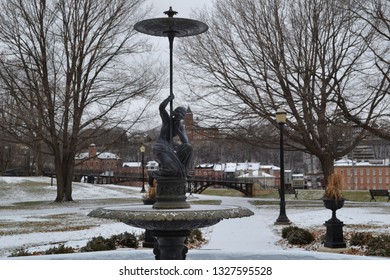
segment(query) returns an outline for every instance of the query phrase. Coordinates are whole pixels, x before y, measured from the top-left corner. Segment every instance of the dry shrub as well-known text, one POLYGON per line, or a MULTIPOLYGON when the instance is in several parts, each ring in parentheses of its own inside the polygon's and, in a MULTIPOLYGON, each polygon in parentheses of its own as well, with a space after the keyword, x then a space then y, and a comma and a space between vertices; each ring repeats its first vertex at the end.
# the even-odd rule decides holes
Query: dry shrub
POLYGON ((338 174, 332 173, 328 178, 328 183, 324 194, 324 198, 339 200, 341 200, 343 197, 341 190, 342 189, 342 185, 341 178, 340 174, 338 174))

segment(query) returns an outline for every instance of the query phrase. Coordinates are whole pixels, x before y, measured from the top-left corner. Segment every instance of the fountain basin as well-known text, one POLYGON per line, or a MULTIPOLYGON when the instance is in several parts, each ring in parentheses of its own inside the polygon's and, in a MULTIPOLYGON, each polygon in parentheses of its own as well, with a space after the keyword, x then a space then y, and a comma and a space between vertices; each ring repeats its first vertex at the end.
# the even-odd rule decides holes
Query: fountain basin
POLYGON ((254 214, 252 211, 246 208, 238 206, 204 205, 191 205, 191 208, 183 209, 154 209, 151 205, 128 205, 110 206, 96 209, 89 213, 88 216, 97 218, 116 219, 128 225, 146 229, 148 230, 169 231, 191 230, 195 228, 200 228, 213 225, 224 219, 248 217, 254 214))
POLYGON ((151 231, 152 236, 156 239, 153 252, 156 260, 185 260, 188 250, 184 243, 191 230, 213 225, 224 219, 248 217, 255 214, 247 208, 236 206, 204 205, 191 205, 190 208, 174 209, 155 209, 152 205, 126 205, 110 206, 93 210, 88 216, 97 218, 116 219, 128 225, 145 229, 151 231))

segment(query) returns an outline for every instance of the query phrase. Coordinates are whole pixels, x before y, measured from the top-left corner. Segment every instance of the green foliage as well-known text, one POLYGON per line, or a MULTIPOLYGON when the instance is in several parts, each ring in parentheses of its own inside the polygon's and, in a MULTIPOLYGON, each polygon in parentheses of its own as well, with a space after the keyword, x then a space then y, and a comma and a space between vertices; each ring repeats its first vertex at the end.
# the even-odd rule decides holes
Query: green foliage
MULTIPOLYGON (((85 246, 80 249, 81 252, 86 252, 101 251, 114 250, 119 247, 134 248, 138 248, 139 241, 139 237, 131 233, 125 232, 120 234, 111 236, 110 238, 105 238, 101 236, 92 238, 85 246)), ((36 252, 36 254, 43 254, 47 255, 50 254, 58 254, 75 253, 76 249, 61 244, 57 247, 53 247, 43 252, 36 252)), ((30 256, 34 254, 29 252, 24 248, 20 248, 12 252, 13 253, 8 257, 30 256)))
POLYGON ((114 250, 118 247, 134 248, 138 248, 138 239, 135 235, 131 233, 126 232, 121 234, 111 236, 110 238, 105 238, 101 236, 92 238, 93 239, 89 241, 85 247, 81 248, 81 251, 84 252, 101 251, 114 250))
POLYGON ((137 237, 133 234, 131 233, 125 232, 118 235, 113 235, 111 238, 115 243, 117 247, 134 248, 138 248, 138 241, 137 237))
POLYGON ((87 245, 80 250, 83 252, 103 251, 104 251, 117 249, 116 248, 115 243, 115 241, 109 238, 105 238, 101 236, 97 237, 93 237, 92 240, 88 241, 87 245))
POLYGON ((74 253, 75 251, 75 249, 71 247, 68 247, 63 244, 62 244, 57 247, 52 247, 45 251, 45 254, 59 254, 74 253))
POLYGON ((14 250, 9 257, 16 257, 25 256, 29 256, 32 254, 30 253, 24 248, 19 248, 15 250, 14 250))
POLYGON ((372 234, 367 232, 356 232, 351 235, 349 242, 350 246, 365 246, 368 244, 369 240, 373 238, 372 234))
POLYGON ((287 226, 289 227, 284 227, 282 230, 282 238, 286 239, 290 232, 295 230, 300 229, 296 226, 287 226))
POLYGON ((282 231, 282 237, 286 239, 290 244, 295 245, 305 245, 309 244, 314 241, 314 237, 312 233, 305 229, 299 228, 295 226, 291 226, 284 228, 282 231))
POLYGON ((375 256, 390 257, 390 235, 379 235, 379 236, 371 238, 368 242, 367 244, 367 248, 366 255, 371 256, 375 256))

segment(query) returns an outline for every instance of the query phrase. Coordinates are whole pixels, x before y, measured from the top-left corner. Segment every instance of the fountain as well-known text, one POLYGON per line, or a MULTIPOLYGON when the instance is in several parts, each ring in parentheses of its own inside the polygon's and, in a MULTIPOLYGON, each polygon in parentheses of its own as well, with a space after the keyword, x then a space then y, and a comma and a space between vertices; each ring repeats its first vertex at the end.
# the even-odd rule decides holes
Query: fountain
POLYGON ((154 154, 159 164, 159 171, 156 177, 157 183, 157 195, 155 205, 128 205, 99 208, 88 214, 92 217, 114 219, 118 220, 128 225, 145 229, 151 232, 156 240, 154 249, 155 259, 164 260, 185 259, 188 250, 184 244, 192 229, 212 226, 224 219, 247 217, 253 215, 253 212, 246 208, 237 206, 211 205, 190 205, 186 200, 186 191, 187 173, 193 150, 181 122, 185 115, 185 108, 179 107, 173 110, 173 42, 175 37, 183 37, 197 35, 207 31, 208 27, 204 22, 182 18, 173 18, 177 13, 171 8, 164 13, 169 17, 144 20, 137 23, 134 27, 139 32, 155 36, 168 37, 170 52, 170 95, 161 103, 159 108, 162 125, 159 137, 153 149, 154 154), (164 109, 170 102, 170 114, 164 109), (180 139, 180 144, 173 141, 176 136, 180 139))

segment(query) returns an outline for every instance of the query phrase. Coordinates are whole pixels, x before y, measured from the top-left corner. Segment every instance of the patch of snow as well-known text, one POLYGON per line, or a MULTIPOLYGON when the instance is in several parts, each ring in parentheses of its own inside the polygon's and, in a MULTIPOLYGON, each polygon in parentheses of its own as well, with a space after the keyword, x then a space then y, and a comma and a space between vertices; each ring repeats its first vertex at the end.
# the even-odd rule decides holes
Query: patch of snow
MULTIPOLYGON (((47 186, 50 182, 50 178, 26 178, 0 177, 0 192, 4 191, 3 184, 16 184, 14 187, 7 185, 7 192, 0 202, 0 206, 8 206, 0 209, 0 223, 6 221, 25 222, 42 219, 51 215, 68 215, 75 219, 91 219, 93 226, 87 229, 65 231, 61 232, 34 232, 0 236, 0 258, 6 258, 12 250, 23 246, 36 250, 51 247, 55 244, 63 243, 67 246, 78 247, 84 246, 92 237, 101 236, 107 237, 124 232, 142 233, 143 229, 135 228, 113 220, 103 220, 87 217, 88 213, 101 206, 90 203, 52 204, 56 194, 55 186, 47 186), (34 209, 11 209, 9 206, 16 202, 33 201, 40 201, 47 206, 34 209), (30 188, 39 189, 35 194, 17 185, 24 181, 32 181, 41 183, 42 187, 33 186, 30 188)), ((255 213, 252 217, 224 220, 211 227, 201 229, 208 242, 200 249, 191 249, 187 255, 188 259, 229 258, 243 259, 247 258, 264 259, 319 259, 323 258, 344 259, 353 259, 359 257, 337 254, 327 254, 316 252, 310 252, 297 248, 284 248, 278 244, 283 226, 274 224, 279 214, 279 205, 273 205, 255 206, 250 204, 250 200, 262 200, 257 198, 212 196, 193 194, 190 199, 221 200, 223 205, 234 205, 248 208, 255 213)), ((346 226, 363 224, 376 227, 378 231, 388 232, 390 225, 388 204, 378 202, 355 205, 351 202, 346 202, 344 207, 337 212, 337 217, 344 222, 346 226)), ((75 183, 73 195, 75 200, 89 200, 103 198, 141 198, 140 188, 114 185, 98 185, 83 183, 75 183)), ((293 224, 304 228, 325 227, 323 223, 331 217, 331 211, 324 208, 320 202, 313 202, 314 206, 308 207, 293 207, 287 199, 286 211, 288 217, 293 224)), ((101 258, 116 259, 120 258, 135 259, 154 259, 151 250, 143 249, 134 250, 92 253, 43 256, 38 258, 97 259, 101 258)))

